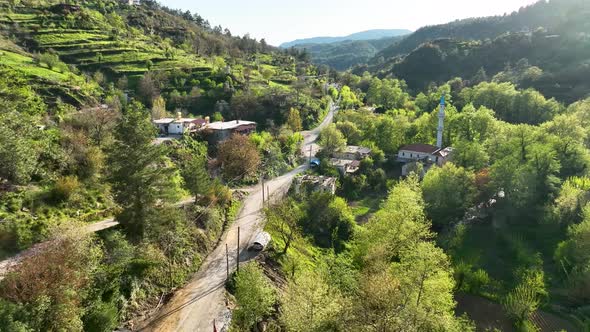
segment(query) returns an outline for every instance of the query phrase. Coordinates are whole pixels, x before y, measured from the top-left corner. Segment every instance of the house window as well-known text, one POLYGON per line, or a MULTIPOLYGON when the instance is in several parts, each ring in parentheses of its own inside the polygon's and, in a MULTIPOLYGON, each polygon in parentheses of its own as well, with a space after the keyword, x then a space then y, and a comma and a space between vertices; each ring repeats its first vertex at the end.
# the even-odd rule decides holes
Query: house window
POLYGON ((402 155, 403 156, 405 157, 405 152, 403 152, 402 155))
POLYGON ((411 154, 410 152, 410 158, 414 157, 413 156, 412 152, 411 154))

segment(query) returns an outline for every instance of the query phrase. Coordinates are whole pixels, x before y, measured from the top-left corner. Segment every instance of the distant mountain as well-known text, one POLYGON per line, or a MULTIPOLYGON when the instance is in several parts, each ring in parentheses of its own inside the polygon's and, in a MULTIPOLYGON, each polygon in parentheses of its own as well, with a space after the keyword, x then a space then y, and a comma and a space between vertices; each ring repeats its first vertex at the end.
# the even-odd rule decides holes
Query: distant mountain
POLYGON ((310 54, 312 62, 319 65, 327 65, 337 70, 346 70, 357 65, 366 63, 376 55, 380 51, 404 38, 404 36, 397 36, 395 37, 356 41, 350 40, 325 44, 301 44, 294 46, 297 49, 304 49, 310 54))
POLYGON ((283 48, 287 48, 304 44, 326 44, 347 41, 352 41, 375 40, 385 38, 395 37, 409 34, 413 32, 406 29, 375 29, 351 34, 347 36, 337 37, 316 37, 303 39, 299 39, 281 44, 279 47, 283 48))

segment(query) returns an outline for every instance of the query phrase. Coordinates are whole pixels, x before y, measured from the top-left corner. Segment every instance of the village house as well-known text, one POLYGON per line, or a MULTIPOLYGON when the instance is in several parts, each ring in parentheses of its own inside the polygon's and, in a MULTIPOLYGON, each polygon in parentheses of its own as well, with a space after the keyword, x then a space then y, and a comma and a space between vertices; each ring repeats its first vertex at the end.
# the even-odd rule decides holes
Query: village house
POLYGON ((298 194, 301 192, 306 190, 312 192, 321 192, 335 194, 336 190, 336 178, 332 177, 309 175, 303 175, 295 178, 293 182, 294 186, 294 191, 298 194))
POLYGON ((183 118, 179 112, 176 118, 165 118, 153 120, 154 125, 158 127, 160 135, 166 136, 171 135, 180 135, 192 133, 196 132, 204 128, 208 124, 208 119, 183 118))
POLYGON ((450 159, 453 149, 449 147, 442 149, 432 145, 426 144, 410 144, 401 148, 398 153, 397 160, 403 163, 402 170, 402 176, 405 176, 418 168, 417 164, 421 164, 423 173, 425 173, 434 165, 442 166, 450 159))
POLYGON ((338 169, 341 175, 343 176, 356 173, 360 167, 360 161, 370 156, 372 150, 369 148, 357 146, 347 146, 332 154, 332 159, 330 161, 331 165, 338 169))
POLYGON ((360 161, 358 160, 340 159, 336 158, 332 158, 330 161, 331 165, 335 167, 340 173, 343 176, 356 173, 359 170, 360 166, 360 161))
POLYGON ((346 147, 337 152, 333 153, 333 157, 337 159, 360 160, 369 157, 372 151, 370 148, 363 147, 359 146, 346 146, 346 147))
POLYGON ((236 121, 220 122, 222 121, 207 123, 203 131, 203 135, 206 139, 211 145, 216 145, 223 141, 227 140, 234 134, 248 135, 256 131, 257 126, 256 122, 240 120, 234 120, 236 121))
POLYGON ((398 161, 404 162, 419 161, 434 164, 441 166, 447 161, 449 156, 452 152, 452 148, 448 147, 444 149, 439 148, 435 146, 427 144, 411 144, 402 147, 398 153, 398 161))

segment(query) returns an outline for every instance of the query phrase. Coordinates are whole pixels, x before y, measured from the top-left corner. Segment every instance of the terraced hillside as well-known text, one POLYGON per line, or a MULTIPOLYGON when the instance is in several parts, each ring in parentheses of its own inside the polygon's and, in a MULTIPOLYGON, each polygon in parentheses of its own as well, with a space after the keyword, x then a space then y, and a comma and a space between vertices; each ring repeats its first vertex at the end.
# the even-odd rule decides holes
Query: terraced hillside
POLYGON ((48 102, 55 103, 58 99, 77 105, 91 103, 99 92, 99 88, 97 84, 88 81, 76 71, 72 71, 70 67, 57 63, 52 67, 47 64, 41 63, 34 55, 27 52, 9 40, 0 36, 0 69, 15 71, 20 73, 27 78, 29 84, 36 90, 45 96, 48 102))
MULTIPOLYGON (((170 46, 169 41, 163 40, 158 41, 155 36, 147 36, 137 29, 132 28, 128 31, 119 31, 110 24, 108 14, 107 18, 99 12, 87 8, 72 12, 59 11, 58 7, 34 8, 22 8, 14 8, 14 13, 7 13, 0 15, 0 22, 4 31, 12 35, 19 44, 26 45, 38 52, 56 54, 66 63, 75 65, 82 71, 92 71, 100 69, 107 75, 141 75, 150 70, 168 70, 177 69, 210 73, 211 65, 203 58, 180 49, 170 46)), ((124 9, 123 14, 132 15, 124 9)))
MULTIPOLYGON (((296 66, 297 61, 287 52, 280 53, 265 45, 259 47, 256 41, 247 37, 232 37, 228 30, 223 33, 198 24, 189 13, 185 20, 167 9, 156 4, 147 4, 140 6, 129 6, 117 1, 86 1, 83 6, 61 4, 56 1, 15 6, 0 0, 0 49, 6 54, 0 62, 31 73, 31 77, 64 87, 59 94, 46 87, 44 95, 55 101, 56 94, 78 105, 90 100, 83 94, 100 94, 97 87, 83 86, 89 76, 105 88, 104 82, 116 82, 121 78, 126 82, 118 88, 134 91, 142 77, 147 73, 161 81, 157 89, 165 94, 171 108, 212 108, 217 100, 231 98, 227 89, 239 89, 245 86, 259 85, 264 88, 281 87, 289 90, 297 75, 314 74, 296 66), (187 105, 170 101, 189 95, 205 96, 198 105, 187 105), (39 58, 57 56, 56 64, 45 64, 39 58)), ((151 104, 150 97, 146 97, 145 103, 151 104)))

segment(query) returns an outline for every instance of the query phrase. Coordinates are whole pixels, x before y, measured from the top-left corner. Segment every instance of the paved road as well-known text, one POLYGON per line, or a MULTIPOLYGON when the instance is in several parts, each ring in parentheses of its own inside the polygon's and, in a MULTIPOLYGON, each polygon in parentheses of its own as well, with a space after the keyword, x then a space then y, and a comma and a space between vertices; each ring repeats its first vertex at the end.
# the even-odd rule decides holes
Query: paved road
MULTIPOLYGON (((262 191, 258 188, 251 192, 244 202, 238 217, 218 246, 206 259, 200 269, 186 286, 175 293, 171 300, 154 316, 141 324, 137 328, 142 331, 197 331, 209 332, 213 330, 213 320, 217 319, 217 330, 222 332, 227 321, 222 318, 229 312, 224 303, 224 284, 226 280, 226 243, 229 248, 230 256, 229 263, 231 272, 235 271, 238 251, 240 254, 239 261, 246 261, 252 258, 246 249, 252 238, 262 230, 264 220, 261 212, 262 204, 262 191), (239 251, 237 247, 238 227, 240 231, 240 244, 239 251)), ((278 199, 287 192, 294 177, 307 169, 308 165, 304 164, 288 173, 267 182, 271 195, 271 199, 278 199)), ((332 122, 335 109, 333 107, 320 126, 311 131, 301 132, 304 136, 303 152, 308 154, 310 146, 314 147, 321 130, 332 122)))

